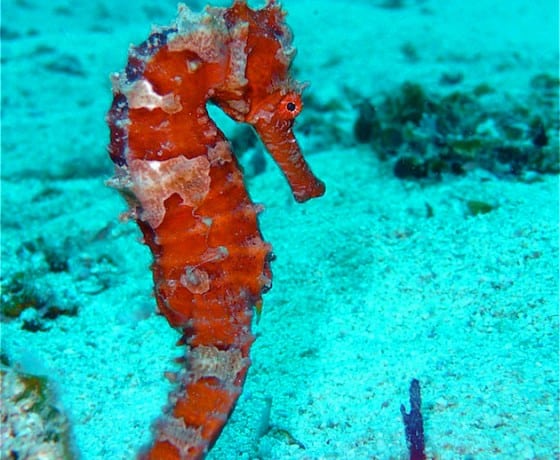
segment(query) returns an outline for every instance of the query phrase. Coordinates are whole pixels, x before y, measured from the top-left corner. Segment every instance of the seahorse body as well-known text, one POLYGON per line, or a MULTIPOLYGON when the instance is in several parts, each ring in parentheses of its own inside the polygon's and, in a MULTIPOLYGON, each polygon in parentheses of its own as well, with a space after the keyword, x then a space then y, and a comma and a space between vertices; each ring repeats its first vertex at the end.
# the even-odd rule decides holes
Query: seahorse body
POLYGON ((117 172, 109 184, 120 190, 130 206, 129 215, 136 220, 154 257, 152 268, 158 308, 172 326, 181 329, 186 347, 186 368, 175 376, 178 387, 171 395, 163 416, 155 425, 155 441, 140 457, 146 459, 201 459, 218 437, 238 398, 250 363, 249 350, 254 338, 250 331, 254 307, 261 308, 261 294, 271 287, 271 246, 263 241, 257 222, 258 207, 252 203, 246 191, 239 166, 224 135, 208 116, 206 104, 213 101, 235 120, 251 124, 285 174, 296 200, 301 202, 324 194, 324 185, 312 173, 302 156, 292 132, 293 119, 301 110, 301 86, 289 78, 289 67, 295 53, 291 45, 291 34, 284 22, 284 11, 272 0, 259 10, 252 10, 242 0, 238 0, 229 8, 207 8, 199 15, 180 4, 176 22, 168 27, 155 29, 145 42, 129 50, 128 64, 123 72, 112 76, 114 98, 108 117, 111 139, 109 151, 117 172))

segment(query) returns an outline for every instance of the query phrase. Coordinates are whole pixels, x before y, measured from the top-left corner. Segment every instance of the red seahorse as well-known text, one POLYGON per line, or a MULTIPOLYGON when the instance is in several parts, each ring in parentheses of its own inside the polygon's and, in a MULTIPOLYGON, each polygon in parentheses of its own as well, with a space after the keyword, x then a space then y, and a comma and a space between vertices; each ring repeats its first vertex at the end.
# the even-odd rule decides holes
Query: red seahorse
POLYGON ((270 0, 259 10, 250 9, 244 1, 238 0, 229 8, 207 8, 201 13, 194 13, 180 4, 176 21, 172 26, 155 29, 144 43, 129 50, 128 64, 123 72, 112 76, 114 100, 107 117, 111 136, 109 151, 117 172, 109 184, 119 189, 130 206, 129 216, 135 219, 154 257, 152 268, 158 309, 174 328, 181 328, 186 349, 185 369, 176 375, 177 388, 171 395, 163 416, 155 425, 155 441, 140 457, 146 459, 201 459, 217 439, 239 396, 249 365, 249 350, 254 338, 251 332, 253 308, 261 309, 261 294, 271 287, 271 246, 263 241, 257 222, 258 207, 249 199, 238 163, 224 135, 209 117, 206 105, 210 102, 217 105, 234 120, 251 124, 286 177, 296 200, 301 202, 324 194, 324 184, 313 175, 302 155, 292 131, 294 120, 302 108, 301 86, 290 78, 289 68, 295 52, 290 31, 284 21, 285 14, 274 0, 270 0))

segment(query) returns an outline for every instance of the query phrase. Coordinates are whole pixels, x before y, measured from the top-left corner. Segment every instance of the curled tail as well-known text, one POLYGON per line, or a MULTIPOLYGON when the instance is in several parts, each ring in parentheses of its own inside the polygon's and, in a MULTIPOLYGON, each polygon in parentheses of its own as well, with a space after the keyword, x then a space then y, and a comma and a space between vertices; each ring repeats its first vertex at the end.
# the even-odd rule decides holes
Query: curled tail
POLYGON ((163 417, 158 420, 155 426, 155 442, 145 454, 141 454, 140 459, 147 460, 201 459, 217 439, 229 416, 240 394, 249 365, 248 355, 238 348, 222 350, 212 346, 188 347, 186 360, 187 367, 177 375, 178 387, 170 396, 170 403, 163 417))

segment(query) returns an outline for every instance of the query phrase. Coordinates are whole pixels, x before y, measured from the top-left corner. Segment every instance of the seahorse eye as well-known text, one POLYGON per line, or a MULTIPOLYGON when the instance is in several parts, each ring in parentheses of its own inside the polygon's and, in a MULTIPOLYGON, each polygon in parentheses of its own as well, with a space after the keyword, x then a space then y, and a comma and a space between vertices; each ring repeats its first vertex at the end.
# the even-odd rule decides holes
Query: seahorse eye
POLYGON ((300 95, 296 93, 287 93, 280 101, 278 107, 277 112, 280 117, 284 119, 289 119, 293 120, 300 112, 302 108, 302 104, 300 95))

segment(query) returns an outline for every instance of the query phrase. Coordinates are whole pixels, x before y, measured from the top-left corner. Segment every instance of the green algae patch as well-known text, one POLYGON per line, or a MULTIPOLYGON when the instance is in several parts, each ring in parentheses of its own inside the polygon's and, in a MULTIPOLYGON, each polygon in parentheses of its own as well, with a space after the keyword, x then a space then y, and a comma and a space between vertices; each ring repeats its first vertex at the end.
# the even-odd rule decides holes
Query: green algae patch
POLYGON ((369 143, 381 160, 391 162, 395 176, 405 179, 441 178, 443 174, 461 175, 475 168, 485 169, 499 177, 518 177, 522 180, 527 171, 542 174, 555 174, 560 172, 558 104, 558 78, 544 74, 535 76, 527 88, 527 95, 522 101, 505 94, 499 94, 489 85, 481 84, 468 91, 453 91, 445 95, 435 94, 416 82, 405 82, 396 90, 384 95, 377 103, 366 100, 357 106, 357 115, 354 125, 354 135, 357 143, 369 143))

